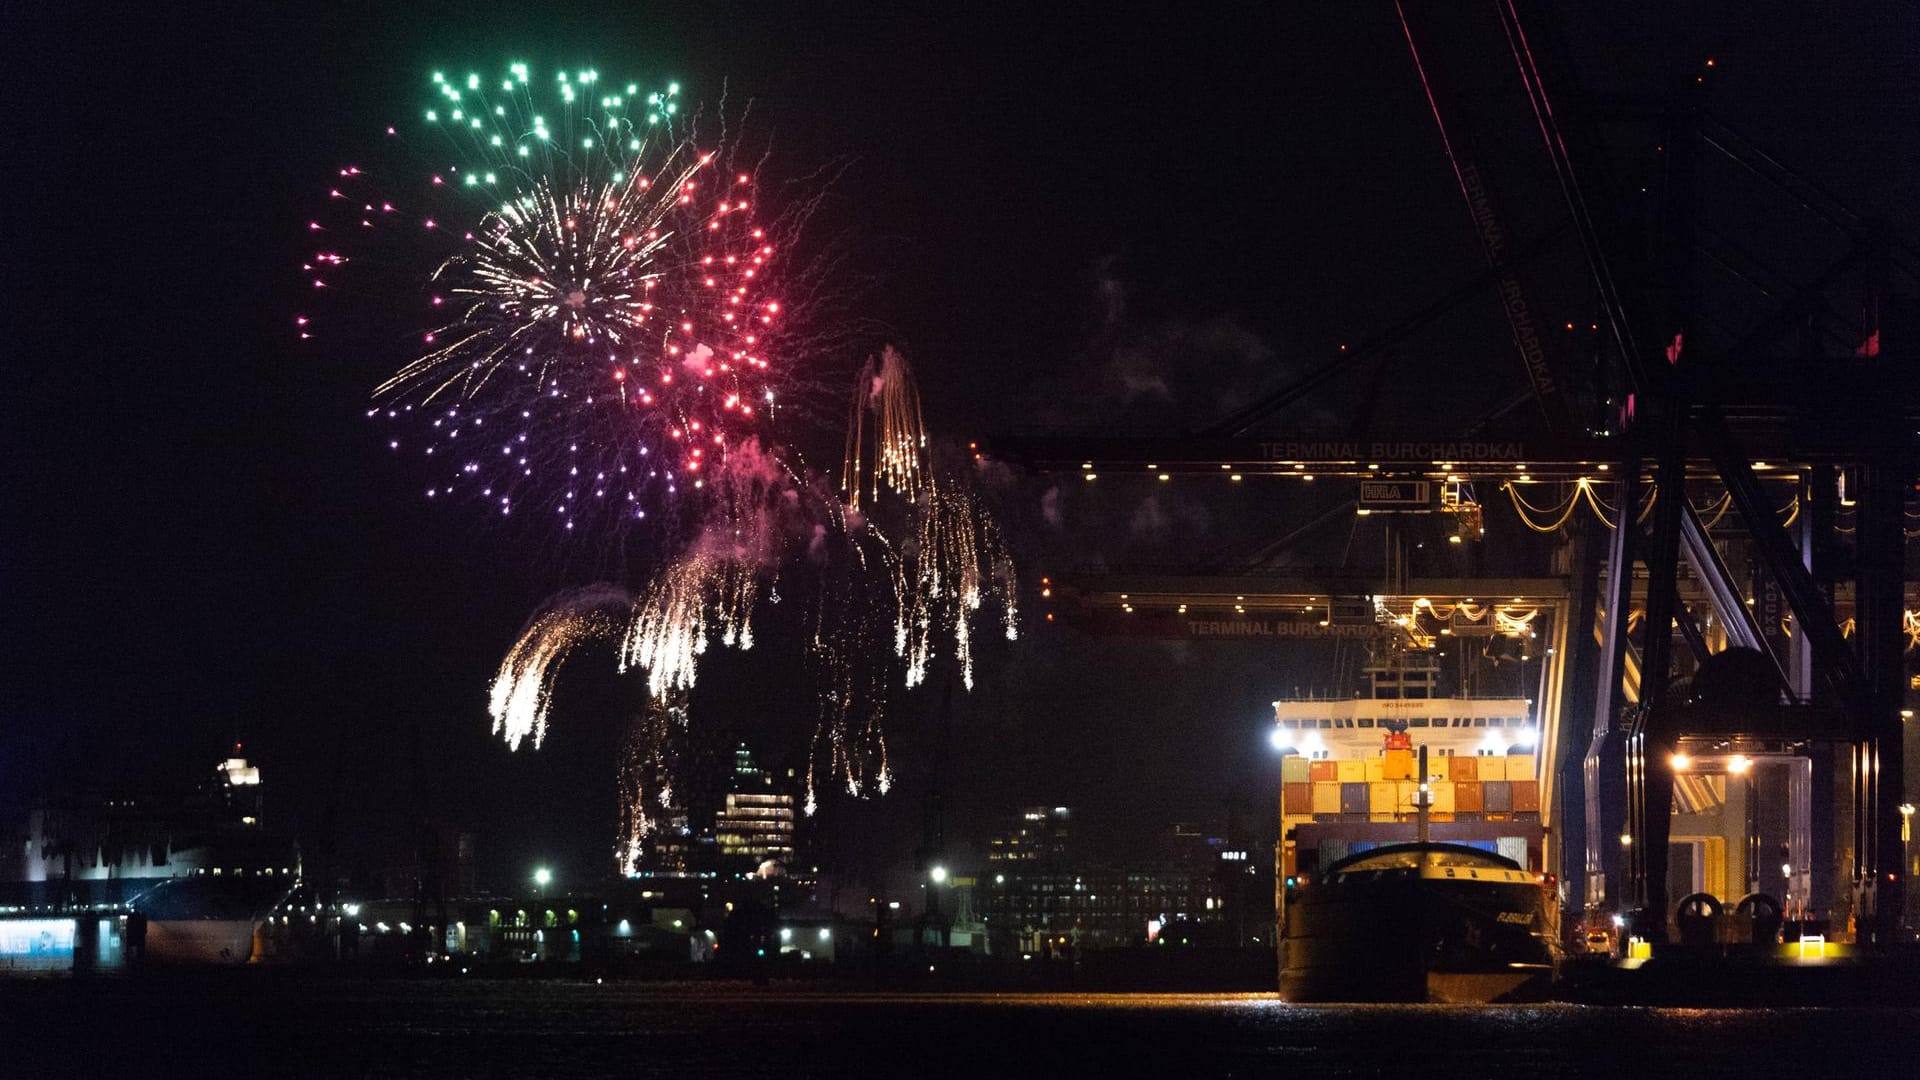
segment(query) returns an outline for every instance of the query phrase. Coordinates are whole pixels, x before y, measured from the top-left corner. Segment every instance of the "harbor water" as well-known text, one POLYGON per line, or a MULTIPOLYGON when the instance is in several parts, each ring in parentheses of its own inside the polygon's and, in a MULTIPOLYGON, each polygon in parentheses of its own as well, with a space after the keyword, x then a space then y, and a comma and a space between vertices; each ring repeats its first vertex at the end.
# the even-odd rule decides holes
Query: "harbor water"
POLYGON ((1920 1009, 1703 1010, 1573 1006, 1298 1006, 1265 995, 887 994, 741 985, 604 984, 554 980, 369 980, 244 971, 160 976, 0 980, 0 1012, 10 1033, 2 1075, 13 1077, 183 1076, 280 1077, 579 1077, 1204 1076, 1641 1077, 1913 1075, 1920 1066, 1920 1009))

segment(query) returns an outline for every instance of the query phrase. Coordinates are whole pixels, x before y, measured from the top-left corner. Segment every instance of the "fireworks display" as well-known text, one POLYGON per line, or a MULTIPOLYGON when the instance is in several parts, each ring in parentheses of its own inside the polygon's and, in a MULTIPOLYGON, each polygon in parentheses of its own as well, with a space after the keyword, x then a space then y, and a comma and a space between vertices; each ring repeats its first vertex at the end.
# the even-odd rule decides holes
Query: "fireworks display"
POLYGON ((394 425, 388 446, 421 454, 431 474, 427 498, 479 500, 497 515, 548 520, 561 533, 604 538, 621 554, 639 524, 660 567, 636 597, 614 584, 560 593, 529 621, 495 673, 488 702, 494 731, 511 748, 545 743, 561 666, 581 646, 608 644, 619 672, 644 671, 648 690, 623 732, 617 778, 622 809, 614 856, 623 874, 641 868, 649 837, 678 813, 676 779, 690 753, 692 689, 708 647, 752 649, 758 605, 779 600, 782 569, 800 565, 819 578, 807 650, 818 696, 817 728, 808 753, 806 812, 817 809, 816 779, 831 778, 853 796, 885 793, 892 783, 884 724, 896 696, 924 682, 947 634, 964 683, 972 688, 974 623, 989 600, 1000 603, 1008 639, 1016 633, 1013 565, 991 516, 960 477, 936 477, 918 389, 907 359, 890 346, 857 373, 839 492, 799 468, 772 421, 796 411, 834 339, 792 318, 830 293, 813 270, 794 271, 786 255, 819 201, 817 191, 783 207, 762 207, 760 170, 720 118, 692 119, 676 86, 606 85, 592 69, 536 75, 514 63, 499 77, 433 75, 434 98, 413 123, 386 128, 380 161, 342 165, 306 229, 312 252, 302 264, 314 307, 295 318, 299 338, 358 352, 402 345, 368 415, 394 425))
MULTIPOLYGON (((304 266, 315 292, 383 289, 382 303, 413 303, 416 327, 406 361, 378 387, 373 415, 401 423, 389 444, 417 449, 432 462, 428 498, 479 498, 500 515, 546 513, 563 530, 611 525, 621 533, 666 502, 702 488, 740 441, 764 433, 799 352, 782 289, 781 258, 811 204, 768 213, 760 205, 756 169, 723 131, 708 137, 682 113, 678 84, 651 92, 634 83, 608 87, 591 69, 541 78, 515 63, 502 78, 433 76, 436 101, 412 124, 387 128, 393 167, 342 166, 309 230, 316 249, 304 266)), ((303 315, 295 320, 302 338, 326 334, 328 322, 303 315)))

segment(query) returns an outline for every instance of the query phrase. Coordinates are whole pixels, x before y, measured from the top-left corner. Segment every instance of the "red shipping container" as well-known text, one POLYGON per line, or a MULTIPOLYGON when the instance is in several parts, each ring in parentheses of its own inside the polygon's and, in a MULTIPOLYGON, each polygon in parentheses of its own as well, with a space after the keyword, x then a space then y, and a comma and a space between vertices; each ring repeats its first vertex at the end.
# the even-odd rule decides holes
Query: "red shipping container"
POLYGON ((1450 758, 1449 767, 1449 777, 1457 782, 1462 781, 1473 781, 1478 779, 1478 763, 1476 757, 1468 755, 1455 755, 1450 758))
POLYGON ((1283 787, 1282 810, 1285 815, 1308 815, 1312 813, 1312 789, 1310 783, 1284 783, 1283 787))
POLYGON ((1310 763, 1310 780, 1314 782, 1338 782, 1338 762, 1334 760, 1315 760, 1310 763))
POLYGON ((1512 798, 1512 809, 1516 812, 1538 812, 1540 808, 1538 780, 1516 780, 1510 782, 1512 798))

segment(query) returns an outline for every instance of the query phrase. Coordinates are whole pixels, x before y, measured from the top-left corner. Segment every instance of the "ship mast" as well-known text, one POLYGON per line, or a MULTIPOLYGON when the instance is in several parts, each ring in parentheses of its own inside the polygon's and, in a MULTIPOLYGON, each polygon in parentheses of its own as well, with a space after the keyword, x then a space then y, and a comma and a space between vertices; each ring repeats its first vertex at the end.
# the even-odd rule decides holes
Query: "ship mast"
POLYGON ((1423 743, 1418 749, 1417 765, 1418 787, 1416 796, 1417 842, 1423 845, 1429 843, 1430 833, 1429 804, 1431 797, 1431 789, 1428 770, 1428 747, 1423 743))

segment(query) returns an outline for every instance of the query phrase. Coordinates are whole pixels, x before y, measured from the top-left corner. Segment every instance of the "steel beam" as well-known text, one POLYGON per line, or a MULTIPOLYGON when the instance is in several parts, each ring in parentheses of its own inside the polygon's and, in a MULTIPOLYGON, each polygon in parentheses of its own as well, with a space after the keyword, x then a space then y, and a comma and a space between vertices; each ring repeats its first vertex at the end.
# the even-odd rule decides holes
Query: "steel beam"
POLYGON ((1761 492, 1760 482, 1717 407, 1706 406, 1696 410, 1695 424, 1734 504, 1746 522, 1756 552, 1786 598, 1795 617, 1797 629, 1806 635, 1818 675, 1837 700, 1856 704, 1861 682, 1860 668, 1834 619, 1832 610, 1804 564, 1789 535, 1776 519, 1774 509, 1761 492))

